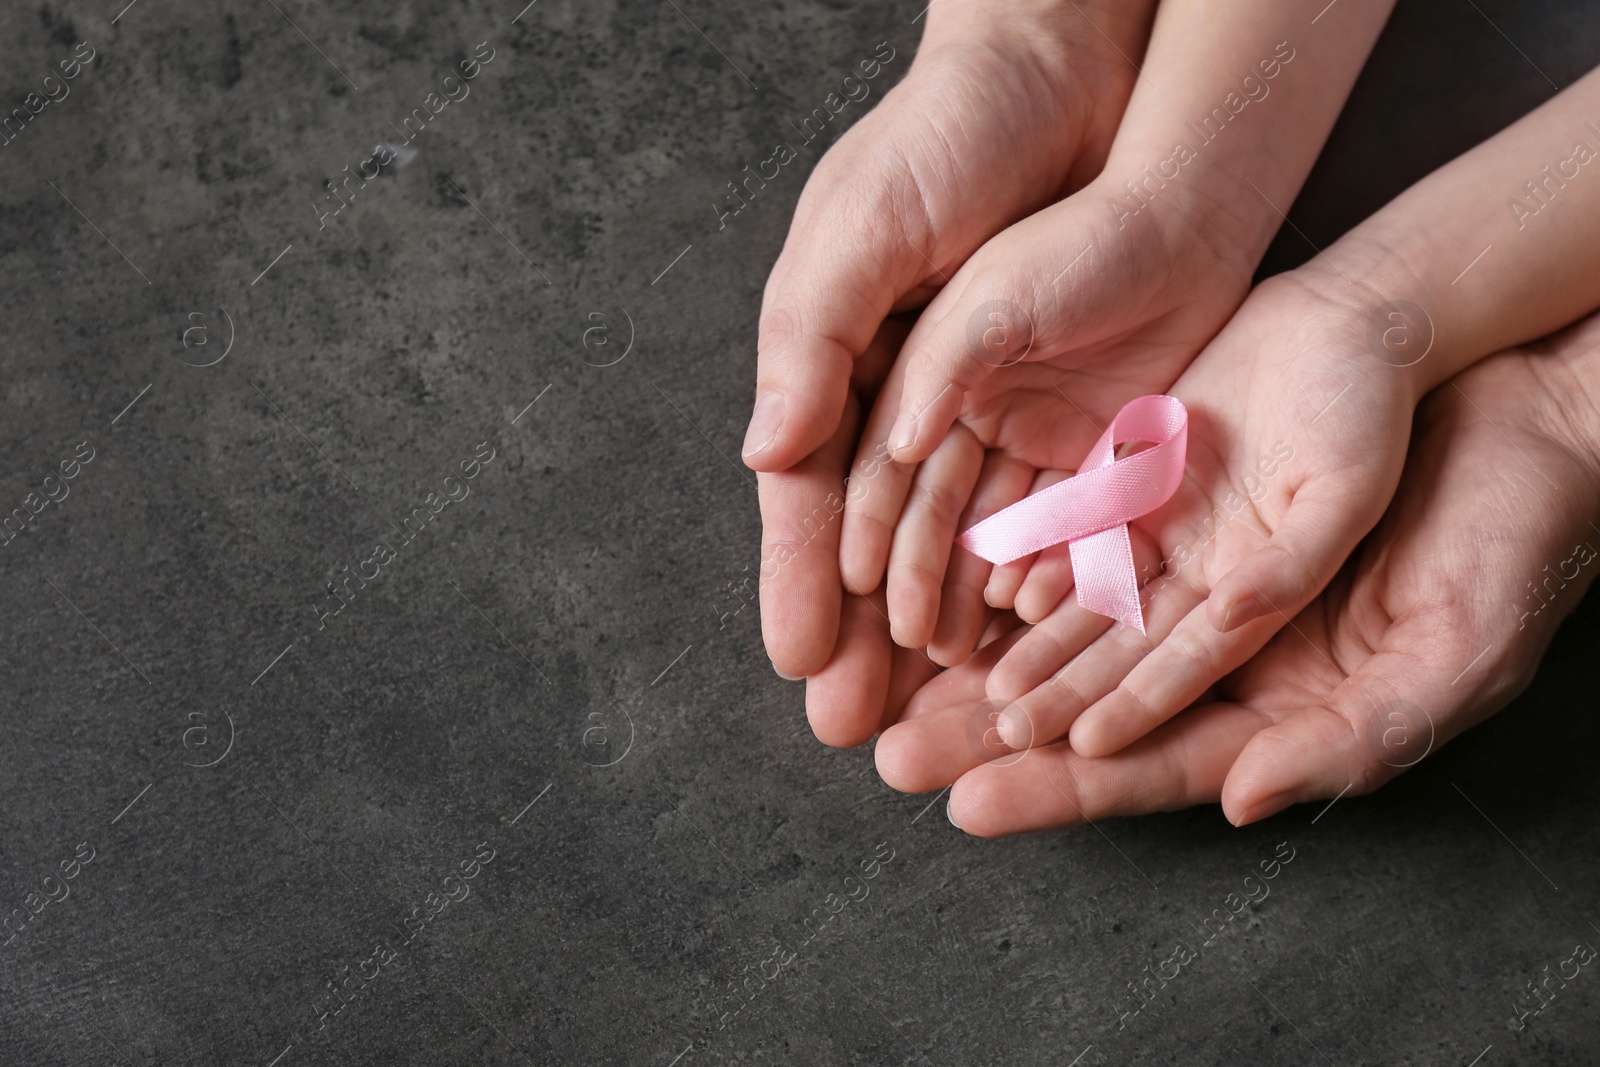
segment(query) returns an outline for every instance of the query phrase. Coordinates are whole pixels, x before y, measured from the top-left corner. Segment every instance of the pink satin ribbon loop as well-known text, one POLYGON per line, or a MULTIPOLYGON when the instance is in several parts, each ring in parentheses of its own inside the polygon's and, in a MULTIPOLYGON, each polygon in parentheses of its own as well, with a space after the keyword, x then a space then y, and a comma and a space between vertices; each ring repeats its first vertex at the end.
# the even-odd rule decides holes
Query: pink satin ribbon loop
POLYGON ((1187 439, 1187 412, 1181 402, 1170 396, 1148 395, 1129 401, 1118 413, 1085 458, 1076 475, 1032 495, 971 527, 957 539, 961 546, 992 563, 1005 564, 1063 542, 1068 542, 1079 603, 1089 610, 1109 616, 1145 632, 1127 523, 1159 508, 1175 493, 1183 477, 1187 439), (1119 460, 1114 458, 1117 447, 1129 442, 1151 442, 1152 448, 1119 460))

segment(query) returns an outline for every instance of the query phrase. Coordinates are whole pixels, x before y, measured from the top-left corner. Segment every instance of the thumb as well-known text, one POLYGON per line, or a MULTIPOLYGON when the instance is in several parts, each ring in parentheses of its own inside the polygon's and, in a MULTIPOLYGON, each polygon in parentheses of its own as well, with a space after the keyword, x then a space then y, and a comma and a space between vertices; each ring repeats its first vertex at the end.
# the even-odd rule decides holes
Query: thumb
POLYGON ((785 469, 823 445, 838 427, 857 361, 867 350, 898 299, 932 275, 941 283, 944 279, 918 249, 932 237, 903 218, 890 176, 829 177, 834 168, 826 158, 810 181, 764 296, 758 339, 758 370, 755 405, 742 449, 744 461, 753 469, 770 472, 785 469))
POLYGON ((1378 651, 1329 693, 1323 705, 1304 708, 1257 734, 1242 751, 1229 772, 1221 795, 1225 814, 1236 826, 1256 821, 1296 803, 1371 792, 1416 764, 1482 716, 1462 715, 1465 705, 1475 700, 1475 690, 1453 686, 1453 676, 1459 676, 1459 663, 1431 663, 1440 647, 1437 615, 1430 614, 1405 621, 1388 630, 1378 651))
POLYGON ((1110 300, 1117 298, 1111 272, 1090 253, 1098 240, 1081 204, 1064 201, 1006 229, 974 253, 923 314, 904 343, 899 408, 885 441, 890 455, 900 463, 916 463, 931 455, 962 411, 967 395, 1000 369, 1057 355, 1085 341, 1085 329, 1104 327, 1110 300))
POLYGON ((963 409, 966 396, 996 370, 1022 361, 1034 354, 1039 312, 1023 273, 1012 267, 1002 272, 980 273, 971 270, 978 261, 976 256, 945 291, 937 297, 912 330, 903 348, 899 403, 885 442, 890 455, 899 463, 919 463, 933 453, 963 409))
POLYGON ((1392 482, 1386 492, 1363 483, 1359 477, 1325 473, 1299 488, 1266 544, 1248 555, 1218 580, 1208 597, 1207 614, 1214 628, 1221 632, 1233 631, 1262 616, 1279 613, 1286 619, 1292 618, 1325 588, 1362 539, 1377 522, 1394 489, 1392 482))

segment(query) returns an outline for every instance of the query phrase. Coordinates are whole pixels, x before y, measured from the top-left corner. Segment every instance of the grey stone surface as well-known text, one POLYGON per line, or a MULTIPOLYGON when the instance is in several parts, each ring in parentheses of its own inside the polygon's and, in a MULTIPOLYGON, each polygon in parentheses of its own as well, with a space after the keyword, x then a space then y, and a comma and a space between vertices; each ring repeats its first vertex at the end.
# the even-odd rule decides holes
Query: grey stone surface
MULTIPOLYGON (((1586 969, 1520 1034, 1508 1026, 1517 992, 1596 934, 1595 604, 1570 621, 1525 698, 1376 795, 1298 809, 1238 831, 1211 808, 993 843, 966 839, 925 799, 894 794, 876 779, 869 750, 832 752, 809 737, 800 688, 772 676, 753 607, 729 616, 759 555, 755 493, 735 457, 751 395, 758 297, 815 148, 719 232, 714 201, 880 40, 910 62, 921 1, 615 3, 267 0, 45 0, 0 8, 0 103, 14 107, 84 40, 97 56, 0 156, 0 495, 8 511, 86 440, 94 459, 0 556, 0 912, 31 916, 0 950, 0 1064, 791 1063, 1578 1064, 1600 1061, 1600 978, 1586 969), (354 167, 482 41, 494 52, 469 94, 430 119, 409 165, 373 181, 319 228, 322 181, 354 167), (1283 844, 1294 854, 1256 905, 1119 1030, 1137 980, 1283 844), (393 529, 483 443, 493 458, 411 543, 393 529), (373 556, 380 540, 396 554, 335 618, 324 584, 373 556), (359 996, 333 1016, 330 982, 365 974, 359 996)), ((1600 60, 1600 19, 1591 5, 1404 0, 1369 69, 1265 269, 1292 266, 1425 172, 1522 113, 1600 60)))

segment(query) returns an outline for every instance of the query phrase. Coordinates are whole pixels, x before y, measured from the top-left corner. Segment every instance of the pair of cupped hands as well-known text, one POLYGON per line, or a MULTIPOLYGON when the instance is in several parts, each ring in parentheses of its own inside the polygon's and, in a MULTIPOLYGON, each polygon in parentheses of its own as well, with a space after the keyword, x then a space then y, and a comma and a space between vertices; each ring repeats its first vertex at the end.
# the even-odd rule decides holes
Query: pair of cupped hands
POLYGON ((930 26, 911 72, 828 152, 809 180, 763 298, 756 402, 742 457, 758 474, 763 525, 761 610, 767 652, 781 676, 806 679, 807 716, 818 739, 840 747, 876 740, 877 769, 892 788, 918 792, 950 787, 949 819, 966 832, 989 836, 1216 801, 1241 825, 1300 801, 1370 790, 1499 708, 1526 684, 1566 606, 1519 616, 1529 581, 1591 536, 1600 471, 1580 364, 1600 349, 1600 327, 1584 323, 1532 350, 1505 350, 1438 386, 1404 365, 1427 327, 1398 317, 1375 349, 1372 322, 1385 297, 1321 257, 1250 289, 1259 249, 1229 239, 1235 203, 1153 199, 1140 213, 1110 159, 1152 20, 1152 4, 1095 7, 1096 20, 954 19, 930 26), (1130 524, 1146 633, 1080 607, 1065 545, 998 567, 954 544, 973 523, 1069 475, 1129 399, 1162 392, 1181 399, 1190 414, 1185 475, 1169 502, 1130 524))

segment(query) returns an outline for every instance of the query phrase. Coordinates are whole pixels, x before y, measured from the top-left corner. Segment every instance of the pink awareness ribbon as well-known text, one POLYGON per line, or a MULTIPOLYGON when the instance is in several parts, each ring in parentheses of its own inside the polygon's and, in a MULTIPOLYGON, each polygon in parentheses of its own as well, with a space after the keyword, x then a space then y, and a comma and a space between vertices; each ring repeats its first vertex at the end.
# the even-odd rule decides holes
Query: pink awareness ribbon
POLYGON ((1178 399, 1162 395, 1147 395, 1130 400, 1117 414, 1072 477, 1044 489, 972 526, 957 539, 959 545, 994 564, 1003 564, 1067 541, 1080 606, 1146 632, 1127 523, 1159 508, 1173 496, 1184 474, 1187 438, 1187 411, 1178 399), (1153 447, 1122 459, 1114 459, 1115 448, 1129 442, 1151 442, 1153 447))

